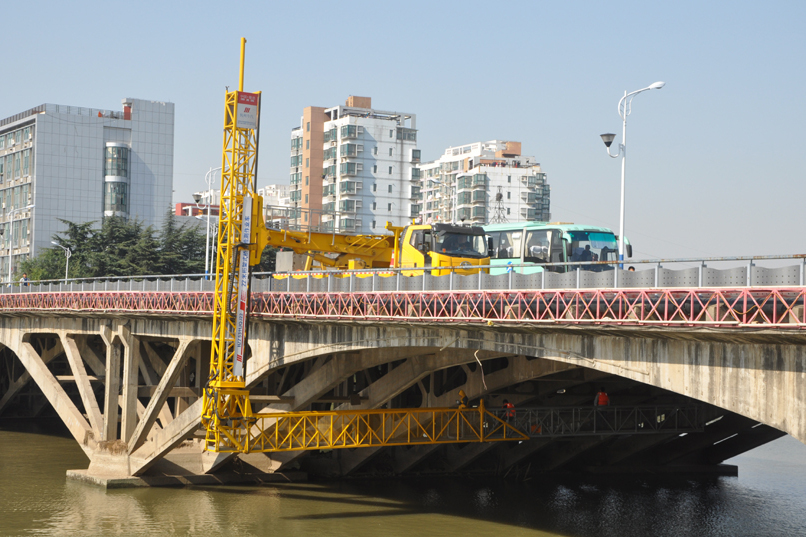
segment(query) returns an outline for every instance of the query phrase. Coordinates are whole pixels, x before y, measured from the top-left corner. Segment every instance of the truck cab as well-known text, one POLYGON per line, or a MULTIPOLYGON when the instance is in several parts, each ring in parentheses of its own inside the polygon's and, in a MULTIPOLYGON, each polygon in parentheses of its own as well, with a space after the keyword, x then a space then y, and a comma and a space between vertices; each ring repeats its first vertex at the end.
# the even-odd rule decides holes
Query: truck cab
MULTIPOLYGON (((482 270, 488 273, 488 269, 480 269, 475 267, 489 265, 490 260, 484 231, 481 227, 444 224, 429 224, 427 225, 411 225, 404 230, 400 242, 400 254, 399 267, 404 268, 441 267, 445 268, 431 271, 432 275, 438 276, 454 272, 460 274, 475 274, 482 270)), ((403 273, 409 275, 421 275, 420 271, 403 273)))

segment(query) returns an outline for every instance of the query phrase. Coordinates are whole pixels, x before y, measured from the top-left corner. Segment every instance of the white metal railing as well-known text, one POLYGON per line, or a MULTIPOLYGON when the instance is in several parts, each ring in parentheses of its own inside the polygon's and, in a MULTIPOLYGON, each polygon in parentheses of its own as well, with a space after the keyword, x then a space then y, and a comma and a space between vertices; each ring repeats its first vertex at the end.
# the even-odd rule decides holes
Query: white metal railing
MULTIPOLYGON (((296 271, 291 273, 269 272, 253 273, 253 290, 268 292, 332 292, 416 290, 433 291, 512 289, 656 288, 677 287, 693 288, 734 287, 794 287, 806 285, 806 254, 792 255, 664 259, 617 261, 589 261, 535 264, 531 263, 484 266, 499 274, 480 273, 465 275, 461 267, 391 268, 333 271, 296 271), (796 263, 777 267, 759 266, 760 261, 779 265, 788 259, 796 263), (452 271, 444 276, 431 276, 431 270, 452 271), (708 266, 721 263, 735 266, 722 269, 708 266), (689 265, 681 269, 669 269, 668 265, 689 265), (636 268, 635 272, 623 269, 627 265, 636 268)), ((0 287, 0 294, 27 292, 148 292, 211 292, 215 290, 214 277, 201 274, 179 274, 64 279, 9 283, 0 287)))

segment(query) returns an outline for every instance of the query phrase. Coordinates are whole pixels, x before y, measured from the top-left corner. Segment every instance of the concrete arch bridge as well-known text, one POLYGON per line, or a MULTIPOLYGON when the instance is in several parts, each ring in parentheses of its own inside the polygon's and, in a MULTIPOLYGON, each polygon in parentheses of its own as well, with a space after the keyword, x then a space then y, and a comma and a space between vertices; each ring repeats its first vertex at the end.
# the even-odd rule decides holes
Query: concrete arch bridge
POLYGON ((114 291, 7 294, 0 296, 0 416, 28 418, 55 412, 88 456, 89 468, 74 475, 109 484, 222 481, 235 474, 255 477, 296 468, 322 475, 470 472, 504 475, 564 471, 736 472, 722 461, 788 433, 806 443, 806 372, 804 287, 724 289, 550 290, 514 291, 254 293, 249 334, 248 383, 254 407, 285 411, 340 408, 452 407, 463 389, 472 401, 483 397, 490 408, 500 407, 505 397, 519 408, 555 409, 592 406, 594 394, 603 386, 616 407, 673 407, 700 404, 700 430, 686 434, 672 432, 550 436, 517 443, 398 447, 231 456, 202 452, 200 437, 200 388, 208 372, 211 294, 207 292, 114 291))

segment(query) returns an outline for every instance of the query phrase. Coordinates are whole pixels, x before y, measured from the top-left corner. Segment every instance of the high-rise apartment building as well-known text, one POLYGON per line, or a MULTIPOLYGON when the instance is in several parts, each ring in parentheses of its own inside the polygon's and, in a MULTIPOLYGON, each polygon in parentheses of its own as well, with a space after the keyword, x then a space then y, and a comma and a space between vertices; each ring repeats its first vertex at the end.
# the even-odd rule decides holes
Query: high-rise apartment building
POLYGON ((418 172, 422 182, 422 206, 420 210, 423 223, 444 222, 462 222, 478 224, 510 221, 550 221, 550 188, 540 167, 533 157, 521 156, 521 142, 492 141, 479 142, 457 147, 449 147, 439 159, 417 165, 418 172))
POLYGON ((67 229, 60 219, 74 222, 101 221, 106 215, 140 219, 145 225, 160 226, 171 203, 173 171, 174 104, 126 98, 121 112, 50 104, 44 104, 0 121, 0 232, 0 275, 7 280, 11 258, 13 271, 21 260, 34 255, 39 248, 50 247, 53 234, 62 233, 67 229))
POLYGON ((300 127, 293 129, 291 135, 291 182, 290 200, 293 208, 292 223, 300 226, 351 233, 383 233, 386 221, 401 226, 419 215, 419 179, 415 165, 421 158, 417 146, 416 118, 414 114, 376 110, 371 107, 371 98, 350 96, 345 105, 331 108, 309 107, 304 109, 300 127))

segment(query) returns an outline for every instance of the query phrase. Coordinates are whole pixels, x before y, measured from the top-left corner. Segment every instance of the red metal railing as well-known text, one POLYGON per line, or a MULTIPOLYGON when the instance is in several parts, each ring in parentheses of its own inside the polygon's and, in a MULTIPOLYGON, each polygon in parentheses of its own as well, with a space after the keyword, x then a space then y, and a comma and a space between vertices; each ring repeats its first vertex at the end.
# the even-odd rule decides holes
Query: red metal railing
MULTIPOLYGON (((772 326, 794 329, 806 328, 806 288, 637 289, 405 292, 309 293, 252 293, 251 314, 263 318, 317 319, 334 321, 379 320, 479 323, 492 321, 503 323, 544 323, 738 327, 745 326, 772 326)), ((80 293, 29 293, 0 295, 0 313, 120 313, 150 315, 211 315, 212 292, 84 292, 80 293)))

